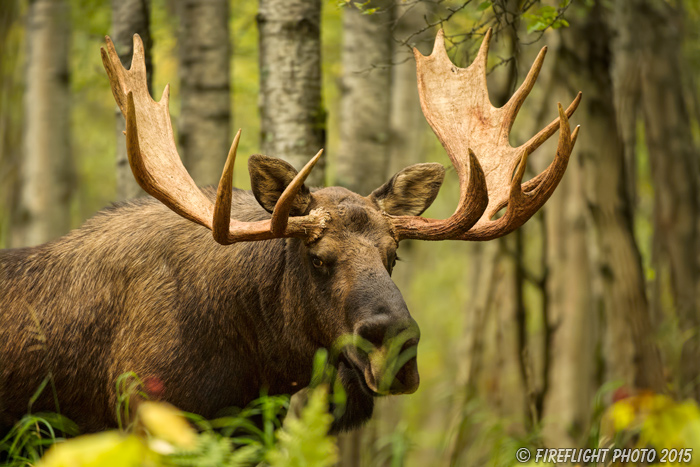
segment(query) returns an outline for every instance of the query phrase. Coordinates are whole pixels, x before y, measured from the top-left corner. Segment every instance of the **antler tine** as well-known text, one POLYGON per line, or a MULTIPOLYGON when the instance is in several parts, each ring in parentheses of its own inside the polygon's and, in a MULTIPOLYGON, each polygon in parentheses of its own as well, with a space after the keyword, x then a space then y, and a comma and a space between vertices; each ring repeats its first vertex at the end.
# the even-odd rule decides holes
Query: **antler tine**
POLYGON ((541 70, 547 51, 547 47, 546 46, 541 49, 531 67, 526 77, 521 85, 505 105, 507 112, 508 131, 510 131, 520 109, 526 99, 533 88, 541 70))
POLYGON ((285 230, 287 226, 294 199, 311 171, 318 161, 323 153, 323 149, 320 149, 316 155, 310 160, 294 178, 286 188, 278 200, 273 211, 271 218, 271 232, 275 235, 281 235, 285 230))
POLYGON ((284 226, 273 233, 271 221, 242 222, 231 218, 232 172, 241 132, 239 131, 234 140, 219 185, 215 204, 202 193, 185 169, 177 152, 169 111, 169 86, 165 87, 160 103, 153 100, 147 88, 143 43, 138 35, 134 35, 134 51, 130 70, 124 69, 110 38, 106 37, 106 49, 101 49, 102 60, 116 101, 126 119, 126 134, 128 158, 136 180, 142 188, 176 213, 211 230, 217 243, 228 244, 243 241, 263 240, 281 237, 316 237, 324 228, 327 212, 313 211, 309 215, 290 218, 284 221, 284 226))
MULTIPOLYGON (((486 32, 483 39, 476 57, 473 62, 473 65, 483 70, 483 74, 484 82, 485 84, 487 62, 488 60, 488 54, 490 46, 490 42, 492 35, 492 28, 489 28, 486 32)), ((442 31, 444 36, 444 31, 440 30, 442 31)))
POLYGON ((559 117, 524 145, 514 149, 508 141, 513 122, 524 101, 532 89, 541 69, 547 48, 541 50, 522 84, 505 106, 496 108, 490 103, 486 81, 486 65, 491 30, 488 30, 473 64, 466 68, 455 67, 444 50, 444 32, 438 31, 433 52, 427 58, 415 51, 419 91, 423 113, 452 161, 460 180, 460 203, 455 214, 466 211, 469 204, 479 205, 479 216, 472 223, 462 222, 458 228, 451 222, 454 216, 444 221, 419 221, 408 218, 392 218, 400 238, 413 238, 431 240, 455 239, 468 240, 487 240, 505 235, 523 224, 545 203, 563 176, 577 133, 570 134, 568 117, 572 115, 581 99, 580 93, 566 111, 559 106, 559 117), (521 184, 528 156, 556 131, 557 126, 561 129, 556 157, 547 170, 529 182, 521 184), (508 210, 500 219, 492 220, 493 216, 506 205, 508 210), (484 178, 483 187, 471 182, 480 173, 484 178), (467 182, 467 166, 469 171, 469 189, 467 182), (416 226, 413 230, 406 229, 407 225, 416 226), (448 232, 445 227, 448 223, 451 227, 448 232))
MULTIPOLYGON (((549 176, 550 172, 558 170, 557 166, 561 163, 555 156, 555 159, 546 170, 529 180, 522 185, 522 191, 525 193, 529 193, 534 191, 541 184, 543 179, 549 176)), ((579 132, 580 126, 579 124, 571 133, 571 146, 573 149, 579 132)))
POLYGON ((135 34, 133 38, 133 46, 132 59, 129 71, 130 73, 137 74, 141 75, 145 77, 147 72, 145 62, 145 51, 144 46, 139 34, 135 34))
MULTIPOLYGON (((559 118, 556 118, 549 124, 524 144, 520 148, 528 148, 531 154, 533 152, 553 135, 559 127, 559 118)), ((567 119, 571 117, 577 108, 582 98, 582 94, 580 91, 565 112, 567 119)))
POLYGON ((111 89, 116 102, 122 112, 125 113, 125 95, 121 86, 115 86, 111 83, 120 83, 124 81, 124 73, 125 71, 117 54, 113 43, 110 37, 106 35, 106 44, 107 50, 101 47, 100 49, 103 65, 107 73, 111 85, 111 89))
POLYGON ((214 211, 214 218, 212 231, 215 240, 219 243, 225 245, 229 241, 231 205, 232 201, 233 179, 233 173, 235 162, 236 154, 242 130, 240 128, 235 136, 228 154, 222 175, 217 189, 217 193, 214 211))

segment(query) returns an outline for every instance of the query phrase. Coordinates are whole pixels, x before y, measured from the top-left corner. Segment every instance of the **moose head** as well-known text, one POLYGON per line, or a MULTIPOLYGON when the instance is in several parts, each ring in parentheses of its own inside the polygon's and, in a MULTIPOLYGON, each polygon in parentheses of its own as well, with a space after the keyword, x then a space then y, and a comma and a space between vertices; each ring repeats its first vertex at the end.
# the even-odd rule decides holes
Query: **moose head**
POLYGON ((126 140, 129 159, 135 178, 144 190, 179 215, 212 231, 214 240, 222 245, 284 239, 285 252, 280 258, 295 279, 278 299, 290 303, 291 314, 278 318, 305 335, 294 346, 309 350, 333 346, 341 336, 351 335, 369 344, 362 349, 349 345, 340 358, 339 375, 361 407, 352 425, 369 417, 372 395, 414 393, 420 384, 415 354, 420 332, 391 276, 396 259, 396 250, 401 240, 488 240, 498 238, 520 227, 548 200, 564 174, 579 128, 571 132, 568 120, 580 102, 580 93, 565 111, 559 104, 559 116, 522 146, 512 147, 509 142, 510 129, 542 66, 546 48, 540 52, 522 85, 501 109, 490 105, 486 83, 487 53, 491 34, 489 30, 473 63, 467 68, 456 67, 446 54, 443 31, 438 33, 432 55, 424 56, 415 50, 421 107, 426 118, 448 154, 459 179, 460 195, 457 210, 446 220, 419 217, 435 199, 446 172, 440 164, 416 164, 403 170, 366 197, 338 187, 311 190, 303 183, 322 154, 321 150, 298 172, 284 161, 256 154, 249 159, 252 192, 259 205, 270 214, 258 220, 241 220, 242 201, 233 195, 232 176, 240 130, 233 141, 214 200, 197 187, 182 164, 175 145, 168 107, 169 91, 167 85, 159 102, 154 101, 147 90, 143 46, 139 37, 134 35, 134 54, 130 71, 123 68, 110 39, 101 55, 117 103, 126 119, 126 140), (522 182, 528 156, 559 129, 557 153, 547 169, 527 182, 522 182), (388 341, 400 336, 401 350, 414 353, 385 380, 388 341), (505 207, 505 214, 496 218, 496 214, 505 207))

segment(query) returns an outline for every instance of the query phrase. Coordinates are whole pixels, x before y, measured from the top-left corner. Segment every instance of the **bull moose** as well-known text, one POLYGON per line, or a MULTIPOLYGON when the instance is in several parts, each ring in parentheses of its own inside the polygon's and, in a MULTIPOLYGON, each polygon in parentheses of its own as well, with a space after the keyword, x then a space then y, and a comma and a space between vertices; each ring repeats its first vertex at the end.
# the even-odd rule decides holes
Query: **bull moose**
POLYGON ((566 111, 559 105, 559 117, 520 147, 511 147, 508 137, 515 117, 538 77, 547 48, 542 49, 519 89, 501 109, 491 106, 486 85, 486 62, 491 31, 487 32, 473 64, 459 69, 449 60, 440 30, 431 56, 415 53, 422 111, 448 154, 461 183, 459 205, 451 217, 441 220, 419 217, 437 196, 446 170, 437 163, 413 164, 365 197, 338 186, 311 190, 303 182, 321 155, 321 151, 299 172, 282 160, 257 154, 249 158, 251 192, 232 188, 232 173, 240 130, 233 143, 217 190, 197 187, 179 160, 170 119, 167 86, 159 103, 152 99, 147 88, 143 44, 136 35, 131 70, 124 69, 108 36, 101 54, 115 100, 125 117, 127 150, 134 176, 150 197, 119 203, 100 212, 78 229, 57 240, 35 247, 0 251, 0 428, 6 429, 22 416, 38 386, 50 375, 52 387, 33 403, 33 410, 59 410, 88 432, 116 426, 116 378, 129 370, 158 382, 154 397, 209 418, 228 406, 243 406, 258 397, 263 387, 270 394, 291 394, 309 384, 314 353, 321 348, 329 348, 343 335, 358 336, 371 344, 371 350, 345 347, 336 363, 337 375, 347 393, 347 409, 333 422, 333 431, 355 428, 371 417, 375 395, 414 393, 420 385, 416 357, 408 359, 388 385, 380 384, 384 368, 378 361, 389 339, 402 333, 404 350, 416 348, 420 332, 391 276, 401 239, 490 241, 520 227, 548 200, 564 174, 579 129, 571 132, 568 120, 580 102, 580 92, 566 111), (545 171, 522 184, 527 157, 559 129, 557 155, 545 171))

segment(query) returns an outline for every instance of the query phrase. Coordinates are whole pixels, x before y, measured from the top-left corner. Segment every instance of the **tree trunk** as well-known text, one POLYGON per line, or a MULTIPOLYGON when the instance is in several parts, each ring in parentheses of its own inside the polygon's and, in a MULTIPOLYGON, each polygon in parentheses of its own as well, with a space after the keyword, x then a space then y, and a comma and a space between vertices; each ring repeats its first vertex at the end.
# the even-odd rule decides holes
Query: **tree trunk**
POLYGON ((390 141, 390 157, 388 174, 393 174, 408 166, 423 161, 425 145, 425 136, 430 128, 422 115, 417 87, 416 65, 410 46, 416 46, 424 55, 431 52, 433 35, 432 31, 411 37, 408 44, 401 44, 425 24, 424 17, 430 13, 430 6, 424 3, 410 6, 401 1, 397 1, 395 15, 398 23, 394 32, 391 94, 390 141))
MULTIPOLYGON (((321 51, 320 34, 321 0, 260 0, 257 19, 259 30, 260 76, 261 145, 263 153, 286 160, 299 170, 308 162, 315 153, 325 145, 326 116, 321 97, 321 51)), ((324 158, 321 159, 307 180, 307 184, 318 186, 324 184, 324 158)))
POLYGON ((228 0, 179 0, 180 29, 179 34, 181 93, 181 111, 178 126, 178 140, 185 165, 198 186, 218 185, 231 142, 229 137, 231 120, 230 78, 229 9, 228 0))
POLYGON ((13 246, 26 246, 40 244, 66 233, 70 227, 70 208, 72 168, 70 145, 70 91, 68 58, 70 37, 69 22, 69 4, 64 0, 34 0, 29 3, 27 34, 28 49, 26 75, 24 139, 24 156, 21 169, 21 188, 19 214, 20 229, 11 241, 13 246))
MULTIPOLYGON (((680 363, 680 391, 682 396, 691 396, 700 401, 700 332, 700 315, 698 305, 699 266, 698 262, 699 244, 697 218, 700 206, 699 198, 698 148, 694 145, 688 108, 682 78, 681 56, 682 50, 681 38, 682 13, 667 3, 644 0, 638 0, 617 6, 630 19, 622 23, 633 31, 635 44, 642 47, 639 71, 641 94, 641 110, 644 118, 654 191, 654 227, 653 262, 656 273, 657 291, 662 294, 670 289, 673 309, 679 321, 681 331, 691 337, 684 343, 680 363)), ((661 297, 656 296, 656 302, 661 303, 661 297)))
MULTIPOLYGON (((153 66, 151 56, 152 41, 150 33, 150 22, 149 18, 150 0, 112 0, 112 38, 119 53, 122 64, 126 69, 130 69, 133 50, 133 34, 139 34, 144 43, 148 87, 152 94, 151 81, 152 83, 153 66)), ((121 200, 134 198, 144 194, 131 172, 128 160, 124 135, 125 127, 125 120, 119 108, 115 106, 117 148, 116 152, 117 174, 117 199, 121 200)))
POLYGON ((387 181, 389 174, 391 117, 391 82, 392 32, 391 28, 393 0, 378 1, 374 0, 363 8, 380 8, 372 14, 364 14, 359 8, 349 5, 345 8, 343 18, 343 47, 342 56, 343 74, 341 88, 340 146, 337 161, 337 184, 363 195, 367 195, 387 181))
MULTIPOLYGON (((582 185, 584 181, 578 146, 565 176, 552 198, 547 202, 545 215, 547 271, 548 321, 547 325, 552 333, 548 385, 544 408, 544 432, 549 448, 571 448, 579 446, 588 431, 591 401, 594 394, 595 356, 595 315, 590 294, 591 284, 588 260, 586 209, 582 185)), ((554 150, 553 145, 548 145, 543 151, 554 150)))
MULTIPOLYGON (((543 434, 546 446, 554 448, 580 447, 580 442, 587 432, 592 397, 597 386, 594 377, 595 373, 596 317, 592 306, 586 207, 583 185, 584 177, 577 144, 563 180, 541 212, 542 226, 539 234, 542 251, 542 271, 529 280, 541 288, 544 329, 542 339, 543 380, 537 403, 543 425, 543 434)), ((554 114, 552 102, 568 102, 576 92, 564 85, 563 77, 569 73, 567 62, 555 54, 545 64, 526 109, 531 109, 535 116, 526 133, 518 138, 524 140, 544 126, 554 114)), ((533 155, 533 173, 541 173, 549 164, 556 149, 556 139, 552 138, 533 155)), ((556 51, 560 48, 561 34, 545 37, 545 45, 556 51)), ((530 64, 534 57, 522 60, 523 67, 530 64)), ((571 123, 578 124, 580 108, 571 123)))
POLYGON ((608 380, 620 380, 628 386, 663 391, 664 383, 660 355, 654 340, 640 257, 633 234, 632 209, 628 194, 623 142, 617 130, 610 72, 610 32, 603 20, 603 6, 597 1, 590 13, 575 22, 564 34, 559 58, 572 77, 570 81, 576 89, 583 91, 585 97, 575 117, 582 127, 576 150, 576 157, 583 165, 585 188, 593 230, 592 253, 594 279, 605 321, 604 353, 608 380))
POLYGON ((19 186, 19 170, 22 148, 22 117, 23 69, 22 40, 11 32, 24 26, 17 21, 21 10, 19 0, 10 0, 5 3, 4 15, 0 15, 0 248, 9 246, 9 236, 13 228, 16 211, 19 186))

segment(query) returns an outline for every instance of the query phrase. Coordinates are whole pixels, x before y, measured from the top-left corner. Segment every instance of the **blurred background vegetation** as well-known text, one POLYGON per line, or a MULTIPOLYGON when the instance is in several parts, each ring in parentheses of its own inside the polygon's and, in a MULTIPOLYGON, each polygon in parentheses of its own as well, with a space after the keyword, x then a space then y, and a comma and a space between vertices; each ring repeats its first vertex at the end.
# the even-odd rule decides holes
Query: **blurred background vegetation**
MULTIPOLYGON (((488 78, 492 103, 502 105, 519 85, 541 46, 549 51, 538 82, 515 123, 511 144, 523 143, 557 116, 556 102, 566 105, 582 90, 584 98, 571 122, 583 126, 565 178, 547 205, 521 229, 501 239, 485 243, 406 243, 394 277, 423 332, 418 360, 422 383, 417 394, 382 399, 369 426, 340 438, 340 465, 511 465, 518 446, 572 447, 598 445, 601 412, 614 401, 636 401, 655 393, 667 398, 653 407, 675 407, 695 423, 700 390, 700 247, 699 140, 700 4, 693 0, 491 0, 371 0, 367 2, 320 0, 4 0, 0 4, 0 246, 13 247, 42 243, 63 234, 114 201, 140 195, 125 165, 120 121, 98 53, 106 34, 111 34, 124 61, 130 60, 130 35, 138 31, 150 49, 152 94, 158 97, 167 82, 171 84, 171 112, 183 160, 199 184, 216 183, 234 130, 244 129, 236 165, 236 186, 249 189, 245 156, 258 152, 283 157, 299 167, 321 147, 326 147, 326 167, 317 171, 316 184, 339 184, 366 195, 403 166, 427 160, 451 164, 420 113, 411 46, 428 53, 438 27, 446 29, 450 56, 459 67, 470 63, 488 26, 494 28, 488 78)), ((449 171, 439 197, 426 217, 449 217, 457 203, 458 185, 454 171, 449 171)), ((556 142, 549 141, 530 158, 528 179, 542 171, 553 158, 556 142)), ((633 425, 633 415, 615 425, 622 431, 633 425)))

